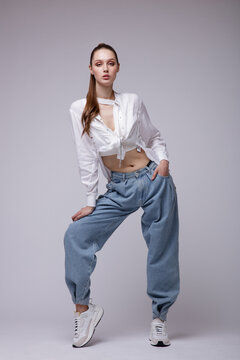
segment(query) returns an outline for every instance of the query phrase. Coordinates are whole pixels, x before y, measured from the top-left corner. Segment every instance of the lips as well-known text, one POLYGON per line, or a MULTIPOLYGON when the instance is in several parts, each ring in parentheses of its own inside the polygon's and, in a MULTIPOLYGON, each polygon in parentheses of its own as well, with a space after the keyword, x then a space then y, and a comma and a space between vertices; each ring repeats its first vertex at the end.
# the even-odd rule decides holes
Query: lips
POLYGON ((107 79, 111 76, 108 75, 103 76, 104 79, 107 79))

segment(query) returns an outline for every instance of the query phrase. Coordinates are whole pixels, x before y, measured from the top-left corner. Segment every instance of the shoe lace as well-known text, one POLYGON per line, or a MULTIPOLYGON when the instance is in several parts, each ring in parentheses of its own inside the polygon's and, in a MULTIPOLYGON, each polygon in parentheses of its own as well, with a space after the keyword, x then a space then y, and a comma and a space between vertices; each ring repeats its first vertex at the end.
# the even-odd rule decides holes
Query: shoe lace
MULTIPOLYGON (((80 326, 83 325, 84 319, 82 317, 78 316, 76 318, 75 316, 74 323, 75 321, 74 336, 76 337, 80 336, 79 335, 80 326)), ((89 303, 93 304, 92 303, 92 298, 90 298, 89 301, 89 303)))
POLYGON ((166 336, 166 331, 165 324, 157 324, 155 325, 154 326, 154 334, 157 336, 166 336))
POLYGON ((80 320, 81 321, 83 320, 79 317, 76 317, 75 319, 75 323, 74 336, 77 337, 79 336, 80 320))

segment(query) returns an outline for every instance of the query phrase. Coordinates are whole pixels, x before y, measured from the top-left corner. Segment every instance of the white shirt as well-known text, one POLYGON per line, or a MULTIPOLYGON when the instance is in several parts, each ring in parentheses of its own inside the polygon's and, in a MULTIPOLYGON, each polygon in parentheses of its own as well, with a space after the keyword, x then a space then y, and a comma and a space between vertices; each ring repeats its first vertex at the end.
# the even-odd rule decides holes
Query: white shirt
POLYGON ((103 162, 101 156, 116 154, 120 162, 119 167, 121 166, 121 162, 125 157, 125 153, 133 148, 137 147, 137 151, 141 151, 141 147, 146 153, 147 157, 157 163, 164 159, 169 161, 169 154, 164 140, 160 132, 152 123, 142 99, 136 93, 119 93, 114 90, 115 100, 101 98, 97 97, 98 103, 104 103, 113 104, 113 114, 115 127, 114 131, 107 127, 99 113, 92 121, 90 127, 90 138, 86 133, 81 137, 83 129, 81 121, 81 116, 86 103, 86 98, 82 98, 74 101, 69 108, 71 123, 72 134, 76 149, 79 171, 82 184, 86 186, 87 206, 96 206, 96 200, 98 193, 98 186, 99 176, 98 167, 100 166, 104 176, 110 181, 111 179, 111 170, 106 167, 103 162))

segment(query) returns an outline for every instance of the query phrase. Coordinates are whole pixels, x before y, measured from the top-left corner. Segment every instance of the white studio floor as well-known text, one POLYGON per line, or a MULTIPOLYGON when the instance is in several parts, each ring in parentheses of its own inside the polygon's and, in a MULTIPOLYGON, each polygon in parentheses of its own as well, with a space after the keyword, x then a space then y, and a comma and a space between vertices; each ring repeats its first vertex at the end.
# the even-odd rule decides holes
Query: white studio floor
POLYGON ((6 325, 2 324, 0 350, 0 358, 6 360, 62 360, 80 359, 89 360, 110 360, 159 359, 170 360, 180 359, 185 360, 201 360, 205 359, 212 360, 240 360, 240 334, 221 331, 220 330, 205 332, 191 334, 187 334, 183 331, 172 329, 168 331, 172 345, 163 348, 151 346, 148 341, 148 330, 144 331, 140 330, 136 332, 131 329, 124 332, 118 330, 118 323, 115 324, 116 328, 115 333, 106 333, 106 329, 98 325, 92 338, 86 346, 81 348, 73 348, 71 344, 72 329, 56 324, 47 325, 40 323, 28 323, 23 324, 11 322, 6 325))

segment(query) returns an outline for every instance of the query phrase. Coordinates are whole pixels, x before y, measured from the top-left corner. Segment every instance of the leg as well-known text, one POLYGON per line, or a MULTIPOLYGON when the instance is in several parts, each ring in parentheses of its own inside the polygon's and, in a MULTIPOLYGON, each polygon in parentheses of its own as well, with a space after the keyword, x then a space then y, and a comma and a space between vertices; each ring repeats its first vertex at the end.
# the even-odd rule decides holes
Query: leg
POLYGON ((152 300, 152 305, 153 319, 157 317, 163 320, 166 320, 168 309, 175 301, 180 290, 179 265, 179 261, 178 257, 179 253, 178 239, 179 233, 179 227, 178 206, 176 189, 171 175, 165 177, 157 174, 155 179, 151 181, 151 177, 155 168, 153 168, 145 179, 147 183, 147 193, 142 207, 144 211, 141 220, 142 232, 148 248, 147 265, 147 293, 152 300))
POLYGON ((64 235, 65 261, 65 280, 71 294, 72 298, 74 304, 88 305, 90 296, 90 286, 91 284, 90 277, 96 265, 97 259, 95 253, 101 249, 107 240, 114 231, 123 221, 129 214, 138 209, 128 208, 121 205, 121 198, 118 193, 110 189, 105 194, 98 196, 96 207, 92 213, 70 224, 64 235))

